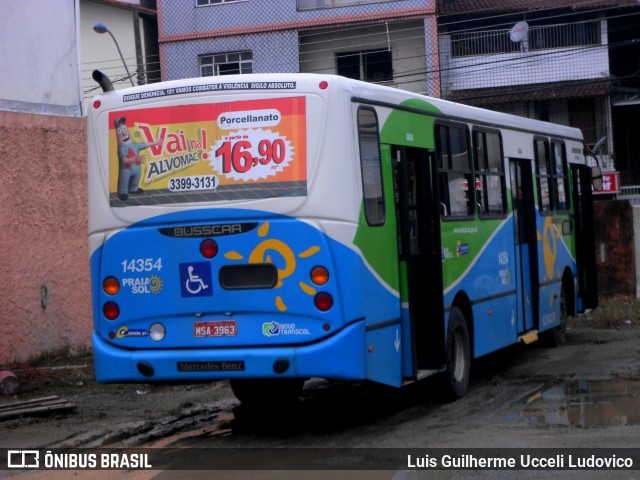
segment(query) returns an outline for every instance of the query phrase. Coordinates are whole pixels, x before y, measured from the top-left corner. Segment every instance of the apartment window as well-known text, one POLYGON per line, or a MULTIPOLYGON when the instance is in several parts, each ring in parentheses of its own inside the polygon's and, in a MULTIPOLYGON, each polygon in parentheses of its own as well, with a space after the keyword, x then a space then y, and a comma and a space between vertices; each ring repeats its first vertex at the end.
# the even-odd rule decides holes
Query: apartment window
POLYGON ((393 79, 392 60, 391 52, 387 49, 382 50, 374 50, 336 53, 337 73, 348 78, 372 82, 378 82, 389 81, 393 79))
POLYGON ((246 1, 244 0, 196 0, 196 5, 199 6, 218 5, 216 4, 230 3, 240 1, 246 1))
POLYGON ((577 98, 568 100, 568 104, 569 120, 568 124, 576 128, 580 128, 583 134, 585 144, 592 146, 596 143, 599 137, 596 110, 596 102, 595 98, 577 98))
POLYGON ((380 148, 379 144, 378 127, 378 122, 376 114, 374 110, 369 108, 360 108, 358 111, 358 130, 364 201, 365 215, 368 224, 373 226, 385 224, 385 210, 382 181, 380 148))
POLYGON ((204 55, 200 57, 200 73, 201 77, 252 73, 252 52, 248 51, 243 52, 237 52, 220 54, 204 55))
POLYGON ((470 187, 473 191, 474 184, 471 167, 471 158, 469 150, 469 144, 466 126, 436 125, 435 131, 438 165, 439 169, 438 176, 441 213, 445 218, 464 217, 473 215, 475 202, 470 195, 470 187))
POLYGON ((474 131, 474 143, 476 167, 475 192, 476 206, 481 216, 503 215, 506 211, 506 185, 500 135, 494 132, 474 131))

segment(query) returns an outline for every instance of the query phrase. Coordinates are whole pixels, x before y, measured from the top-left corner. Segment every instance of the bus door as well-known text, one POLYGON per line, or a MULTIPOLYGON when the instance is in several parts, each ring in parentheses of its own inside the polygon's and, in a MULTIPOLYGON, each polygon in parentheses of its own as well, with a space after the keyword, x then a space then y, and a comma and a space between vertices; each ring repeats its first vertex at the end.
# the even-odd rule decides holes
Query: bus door
POLYGON ((595 243, 593 215, 593 207, 591 186, 592 182, 591 168, 586 165, 571 164, 572 189, 574 212, 574 221, 576 245, 576 254, 578 285, 578 296, 582 302, 581 311, 588 308, 594 308, 598 305, 595 253, 595 243))
POLYGON ((518 299, 518 334, 538 328, 538 281, 536 219, 531 160, 510 159, 510 170, 515 237, 516 282, 518 299))
POLYGON ((442 263, 441 259, 439 203, 435 199, 439 198, 434 190, 437 186, 431 179, 437 178, 435 157, 433 153, 425 149, 412 147, 392 146, 392 153, 397 203, 398 233, 400 265, 405 265, 413 355, 413 371, 416 376, 419 370, 440 368, 445 362, 442 280, 442 263))

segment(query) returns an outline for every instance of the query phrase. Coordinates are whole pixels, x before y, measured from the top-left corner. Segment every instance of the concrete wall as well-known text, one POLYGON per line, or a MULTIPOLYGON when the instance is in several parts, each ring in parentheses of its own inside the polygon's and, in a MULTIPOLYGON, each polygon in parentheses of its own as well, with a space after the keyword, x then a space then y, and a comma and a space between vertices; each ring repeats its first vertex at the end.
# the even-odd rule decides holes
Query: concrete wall
POLYGON ((31 0, 27 2, 18 2, 5 0, 0 2, 1 19, 0 26, 0 109, 20 112, 72 116, 81 116, 82 98, 79 79, 79 56, 77 38, 77 17, 78 9, 77 0, 31 0))
POLYGON ((0 182, 0 348, 0 365, 25 360, 45 352, 67 348, 74 350, 89 347, 92 329, 87 239, 86 120, 82 118, 58 117, 0 111, 0 156, 3 166, 0 182))

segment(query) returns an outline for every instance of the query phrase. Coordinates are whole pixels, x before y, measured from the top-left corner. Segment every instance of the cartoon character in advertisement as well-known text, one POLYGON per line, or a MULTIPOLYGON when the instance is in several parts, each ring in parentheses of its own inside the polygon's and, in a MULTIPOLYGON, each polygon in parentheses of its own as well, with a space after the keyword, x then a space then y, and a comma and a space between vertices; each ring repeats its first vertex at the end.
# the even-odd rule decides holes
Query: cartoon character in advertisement
POLYGON ((134 142, 129 131, 125 117, 119 117, 114 120, 114 124, 116 131, 118 146, 119 172, 118 177, 118 198, 122 201, 126 201, 130 194, 140 194, 144 191, 138 187, 141 175, 141 165, 145 160, 144 156, 139 152, 147 148, 161 145, 163 141, 163 137, 151 143, 143 142, 134 142))

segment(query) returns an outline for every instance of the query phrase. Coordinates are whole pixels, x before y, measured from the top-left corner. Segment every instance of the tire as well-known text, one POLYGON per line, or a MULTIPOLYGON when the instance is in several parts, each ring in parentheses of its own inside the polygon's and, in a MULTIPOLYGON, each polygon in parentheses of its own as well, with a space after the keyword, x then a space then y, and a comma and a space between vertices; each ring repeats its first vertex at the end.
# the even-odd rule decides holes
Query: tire
POLYGON ((567 314, 567 305, 564 285, 561 289, 560 298, 560 325, 543 333, 543 341, 544 345, 552 348, 556 348, 566 344, 567 314))
POLYGON ((468 391, 471 361, 471 353, 468 329, 463 312, 457 307, 453 307, 450 313, 447 333, 446 356, 446 370, 443 374, 443 393, 446 400, 452 401, 463 397, 468 391))
POLYGON ((295 378, 289 379, 277 378, 279 379, 236 379, 230 380, 230 384, 232 391, 238 400, 245 406, 272 406, 296 403, 303 389, 304 379, 295 378))

